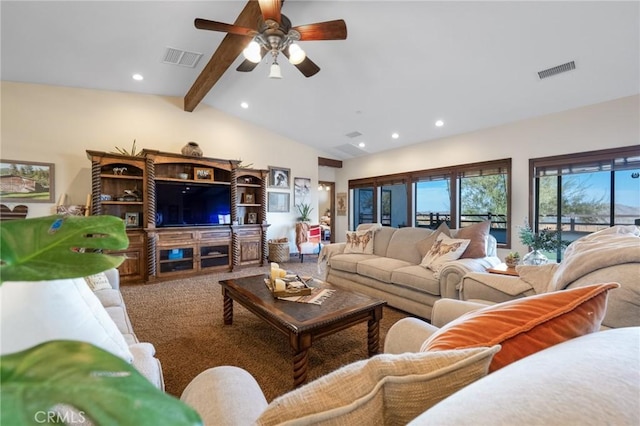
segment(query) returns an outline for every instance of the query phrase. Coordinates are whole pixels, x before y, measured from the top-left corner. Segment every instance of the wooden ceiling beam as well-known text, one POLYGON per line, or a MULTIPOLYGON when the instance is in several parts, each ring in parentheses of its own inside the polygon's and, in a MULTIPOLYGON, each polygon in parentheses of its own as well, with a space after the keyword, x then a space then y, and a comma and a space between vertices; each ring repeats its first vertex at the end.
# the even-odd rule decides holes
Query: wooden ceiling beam
MULTIPOLYGON (((184 111, 192 112, 208 93, 241 53, 251 39, 251 36, 244 36, 227 34, 184 98, 184 111)), ((254 0, 250 0, 239 15, 234 24, 238 26, 252 28, 257 28, 257 24, 262 15, 258 1, 254 0)))
POLYGON ((325 166, 329 167, 342 168, 342 161, 322 157, 318 157, 318 166, 325 166))

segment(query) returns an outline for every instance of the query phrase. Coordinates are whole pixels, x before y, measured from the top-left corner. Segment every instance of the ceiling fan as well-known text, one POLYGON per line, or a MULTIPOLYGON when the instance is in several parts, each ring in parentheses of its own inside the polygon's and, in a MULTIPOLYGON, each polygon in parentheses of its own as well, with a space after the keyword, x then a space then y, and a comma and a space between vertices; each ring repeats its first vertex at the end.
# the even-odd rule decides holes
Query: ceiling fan
POLYGON ((193 22, 197 29, 226 32, 226 36, 185 97, 184 107, 185 111, 192 111, 234 61, 240 53, 244 53, 245 60, 237 67, 237 71, 248 72, 255 68, 265 55, 270 54, 273 60, 270 71, 270 78, 281 78, 277 57, 281 52, 306 78, 315 75, 320 69, 295 42, 300 41, 327 40, 344 40, 347 36, 345 20, 336 20, 293 27, 290 20, 280 12, 283 0, 250 0, 233 24, 229 24, 198 18, 193 22))

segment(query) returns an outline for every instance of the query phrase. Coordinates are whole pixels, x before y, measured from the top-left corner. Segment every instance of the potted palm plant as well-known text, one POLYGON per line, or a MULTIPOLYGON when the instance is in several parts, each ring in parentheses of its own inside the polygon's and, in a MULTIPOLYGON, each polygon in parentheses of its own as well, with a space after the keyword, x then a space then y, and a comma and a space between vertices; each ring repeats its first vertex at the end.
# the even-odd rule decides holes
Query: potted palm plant
POLYGON ((312 220, 311 219, 310 215, 313 210, 313 209, 310 204, 305 203, 301 203, 297 205, 296 206, 296 207, 300 215, 298 218, 299 221, 304 222, 309 222, 312 220))
MULTIPOLYGON (((2 404, 0 423, 4 425, 39 424, 44 422, 71 423, 89 420, 94 424, 191 425, 202 424, 198 414, 179 400, 164 393, 151 384, 131 365, 119 357, 88 343, 61 340, 46 342, 23 351, 4 355, 0 359, 0 397, 2 404)), ((97 273, 119 265, 124 258, 102 254, 102 250, 120 250, 129 246, 124 221, 114 216, 67 217, 49 216, 38 218, 0 222, 0 285, 8 281, 43 281, 41 285, 47 285, 47 280, 81 277, 97 273)))

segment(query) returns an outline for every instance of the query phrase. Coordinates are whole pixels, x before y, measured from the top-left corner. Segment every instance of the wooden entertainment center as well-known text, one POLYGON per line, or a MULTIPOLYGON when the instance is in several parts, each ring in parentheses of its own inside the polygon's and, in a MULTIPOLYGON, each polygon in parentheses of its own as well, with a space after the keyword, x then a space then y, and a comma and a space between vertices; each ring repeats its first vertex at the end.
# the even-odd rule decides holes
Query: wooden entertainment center
POLYGON ((121 217, 126 223, 130 244, 127 249, 117 253, 125 254, 126 259, 119 268, 121 280, 125 282, 137 282, 185 276, 214 271, 232 270, 236 267, 266 263, 267 255, 266 189, 268 170, 240 168, 239 161, 200 157, 146 150, 135 156, 87 150, 87 155, 92 164, 91 215, 106 214, 121 217))

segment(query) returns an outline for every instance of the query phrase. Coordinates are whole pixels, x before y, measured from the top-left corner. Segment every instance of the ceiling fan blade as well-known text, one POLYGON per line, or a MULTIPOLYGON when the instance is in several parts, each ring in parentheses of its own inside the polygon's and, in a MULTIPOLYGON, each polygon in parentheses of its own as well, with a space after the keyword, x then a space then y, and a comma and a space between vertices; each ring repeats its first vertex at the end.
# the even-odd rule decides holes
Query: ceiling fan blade
POLYGON ((253 29, 240 26, 223 23, 199 18, 195 18, 194 24, 197 29, 225 32, 232 34, 247 36, 255 36, 257 33, 257 31, 253 29))
POLYGON ((259 4, 263 19, 266 21, 269 19, 273 20, 279 23, 281 22, 281 0, 259 0, 259 4))
MULTIPOLYGON (((255 63, 246 59, 236 68, 237 71, 244 72, 249 72, 256 68, 257 66, 260 62, 255 63)), ((261 53, 260 51, 261 60, 265 56, 268 51, 265 47, 261 47, 261 53)))
MULTIPOLYGON (((184 98, 184 110, 192 112, 241 53, 251 38, 248 36, 241 36, 233 34, 226 34, 220 45, 202 71, 184 98)), ((246 5, 236 20, 234 25, 242 27, 247 27, 253 25, 257 22, 261 15, 260 7, 256 1, 250 0, 246 5)))
POLYGON ((311 24, 303 25, 292 28, 299 32, 301 41, 324 40, 343 40, 347 38, 347 30, 345 21, 340 19, 341 20, 336 20, 311 24))
MULTIPOLYGON (((319 72, 320 68, 311 60, 307 56, 302 62, 298 64, 293 65, 307 78, 312 76, 319 72)), ((288 48, 282 51, 282 52, 285 57, 289 58, 288 48)))

